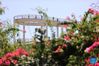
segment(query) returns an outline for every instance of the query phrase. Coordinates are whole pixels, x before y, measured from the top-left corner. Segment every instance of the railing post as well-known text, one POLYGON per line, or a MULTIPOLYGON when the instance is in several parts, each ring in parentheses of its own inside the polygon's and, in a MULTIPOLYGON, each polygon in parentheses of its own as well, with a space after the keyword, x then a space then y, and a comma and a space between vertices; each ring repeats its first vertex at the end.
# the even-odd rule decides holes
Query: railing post
POLYGON ((57 24, 56 28, 57 26, 57 39, 59 36, 59 26, 57 24))
POLYGON ((25 44, 25 24, 23 24, 23 44, 25 44))

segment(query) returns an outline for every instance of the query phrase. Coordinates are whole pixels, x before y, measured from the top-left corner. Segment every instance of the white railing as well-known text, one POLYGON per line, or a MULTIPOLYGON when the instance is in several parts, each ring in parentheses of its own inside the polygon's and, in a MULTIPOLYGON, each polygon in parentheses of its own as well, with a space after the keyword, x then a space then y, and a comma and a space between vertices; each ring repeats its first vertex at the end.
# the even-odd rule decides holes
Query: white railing
MULTIPOLYGON (((19 16, 15 16, 14 19, 26 19, 24 18, 29 19, 36 19, 41 20, 45 20, 45 18, 43 16, 39 15, 17 15, 19 16)), ((48 17, 48 19, 56 22, 64 22, 65 20, 66 19, 52 17, 48 17)))

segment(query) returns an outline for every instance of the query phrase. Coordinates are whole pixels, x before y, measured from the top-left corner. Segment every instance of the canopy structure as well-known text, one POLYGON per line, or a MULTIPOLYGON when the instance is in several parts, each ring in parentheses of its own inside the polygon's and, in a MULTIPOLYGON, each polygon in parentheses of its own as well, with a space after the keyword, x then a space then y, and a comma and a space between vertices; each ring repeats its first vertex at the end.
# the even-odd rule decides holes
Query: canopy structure
MULTIPOLYGON (((64 23, 65 19, 56 18, 52 17, 50 17, 46 20, 43 16, 39 15, 17 15, 19 16, 14 16, 14 23, 17 23, 19 25, 23 25, 23 30, 25 30, 25 26, 43 26, 41 27, 46 26, 48 26, 48 24, 47 20, 50 21, 52 27, 53 26, 57 27, 57 36, 58 38, 59 33, 58 35, 59 31, 59 28, 58 27, 62 27, 63 26, 62 23, 64 23)), ((23 32, 23 41, 25 41, 25 32, 23 32)))

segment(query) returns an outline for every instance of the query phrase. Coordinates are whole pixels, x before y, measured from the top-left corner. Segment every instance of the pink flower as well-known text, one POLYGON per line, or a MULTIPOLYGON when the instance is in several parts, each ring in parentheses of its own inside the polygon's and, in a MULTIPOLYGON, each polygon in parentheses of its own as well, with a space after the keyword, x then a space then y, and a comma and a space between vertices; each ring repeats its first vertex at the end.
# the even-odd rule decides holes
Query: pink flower
POLYGON ((98 61, 95 65, 95 66, 99 66, 99 62, 98 61))
POLYGON ((70 37, 68 36, 64 36, 64 40, 70 40, 70 37))
POLYGON ((99 11, 95 11, 95 15, 99 15, 99 11))
POLYGON ((20 54, 17 50, 16 52, 12 52, 13 56, 20 56, 20 54))
POLYGON ((19 54, 17 55, 24 55, 28 56, 29 55, 28 52, 27 53, 24 49, 20 48, 15 51, 19 54))
POLYGON ((5 56, 3 57, 2 58, 3 61, 7 60, 7 57, 5 56))
POLYGON ((12 60, 13 65, 14 64, 17 64, 19 62, 16 60, 12 60))
POLYGON ((59 50, 55 50, 54 53, 59 53, 59 50))
POLYGON ((85 52, 90 53, 95 47, 99 46, 99 40, 98 42, 94 42, 91 46, 85 49, 85 52))
POLYGON ((95 16, 99 15, 99 11, 94 9, 94 15, 97 15, 95 16))
POLYGON ((99 46, 99 41, 95 41, 90 47, 94 49, 95 47, 99 46))
POLYGON ((10 60, 6 60, 5 63, 6 65, 10 65, 10 60))
POLYGON ((16 55, 18 56, 22 55, 23 49, 22 48, 18 48, 15 52, 16 55))
POLYGON ((91 49, 93 48, 89 47, 85 49, 85 52, 89 53, 93 50, 91 49))
POLYGON ((89 8, 88 12, 92 14, 94 14, 94 10, 91 8, 89 8))
POLYGON ((14 55, 11 53, 7 53, 5 56, 8 58, 12 57, 14 55))
POLYGON ((28 52, 24 51, 23 54, 23 55, 28 56, 29 55, 28 52))
POLYGON ((93 66, 93 64, 89 64, 88 66, 93 66))
POLYGON ((90 61, 90 58, 86 58, 85 61, 87 63, 91 62, 90 61))
POLYGON ((0 65, 4 62, 2 61, 4 60, 0 59, 0 65))
POLYGON ((68 46, 65 44, 63 44, 62 47, 65 48, 68 46))
POLYGON ((95 10, 96 9, 89 8, 88 12, 94 15, 99 15, 99 11, 95 10))
POLYGON ((62 46, 58 46, 58 48, 53 52, 57 53, 60 53, 62 49, 62 46))
POLYGON ((63 46, 58 46, 58 49, 61 49, 62 47, 63 46))
POLYGON ((63 25, 64 28, 67 28, 69 26, 67 25, 63 25))

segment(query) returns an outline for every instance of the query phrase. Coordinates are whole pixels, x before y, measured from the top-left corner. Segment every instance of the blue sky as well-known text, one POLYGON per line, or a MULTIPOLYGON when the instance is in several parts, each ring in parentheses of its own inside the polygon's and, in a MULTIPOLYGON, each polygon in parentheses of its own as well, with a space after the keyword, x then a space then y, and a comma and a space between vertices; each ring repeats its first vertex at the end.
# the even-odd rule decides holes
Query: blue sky
POLYGON ((66 16, 70 16, 73 12, 76 16, 80 16, 81 15, 90 7, 91 3, 95 2, 96 1, 98 0, 2 0, 3 5, 6 7, 5 13, 2 17, 3 20, 9 19, 12 20, 13 18, 13 16, 24 14, 37 14, 37 12, 35 8, 40 7, 45 8, 43 9, 47 9, 47 11, 48 15, 53 17, 54 16, 60 18, 65 18, 66 16))
MULTIPOLYGON (((74 15, 78 18, 81 18, 79 17, 85 13, 83 12, 86 12, 90 6, 92 4, 90 3, 94 3, 99 0, 2 0, 2 2, 3 6, 4 6, 6 7, 5 12, 6 13, 1 16, 0 15, 0 19, 5 21, 6 20, 10 20, 12 24, 13 22, 13 17, 17 15, 32 14, 38 14, 36 8, 41 7, 42 7, 42 8, 47 10, 47 14, 52 17, 65 18, 67 17, 65 16, 71 16, 71 14, 76 14, 74 15)), ((30 28, 30 30, 32 29, 34 28, 30 28)), ((33 31, 30 33, 33 33, 34 29, 33 31)))

